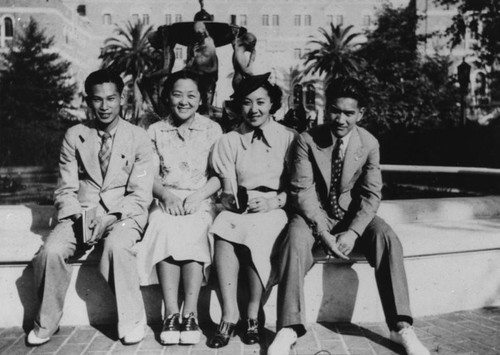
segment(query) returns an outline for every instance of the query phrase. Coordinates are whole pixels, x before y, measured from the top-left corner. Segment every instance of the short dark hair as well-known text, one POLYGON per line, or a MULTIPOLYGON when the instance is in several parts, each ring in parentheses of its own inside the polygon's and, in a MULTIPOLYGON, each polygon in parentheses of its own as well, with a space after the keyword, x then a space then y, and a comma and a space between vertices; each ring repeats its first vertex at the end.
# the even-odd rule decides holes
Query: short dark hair
POLYGON ((177 81, 183 79, 189 79, 196 83, 197 87, 201 95, 200 82, 200 75, 192 71, 188 70, 181 70, 174 73, 170 74, 165 82, 164 81, 163 88, 161 94, 161 100, 165 103, 168 99, 168 95, 171 91, 177 81))
POLYGON ((93 87, 100 84, 107 83, 113 83, 116 87, 119 94, 123 93, 122 92, 124 87, 124 83, 121 77, 117 74, 107 69, 103 69, 92 72, 86 79, 84 85, 87 96, 91 96, 93 93, 93 87))
POLYGON ((366 107, 368 103, 368 93, 363 83, 357 79, 350 77, 335 80, 330 83, 325 91, 325 96, 327 104, 329 104, 333 101, 337 99, 342 97, 355 99, 358 103, 358 107, 366 107))

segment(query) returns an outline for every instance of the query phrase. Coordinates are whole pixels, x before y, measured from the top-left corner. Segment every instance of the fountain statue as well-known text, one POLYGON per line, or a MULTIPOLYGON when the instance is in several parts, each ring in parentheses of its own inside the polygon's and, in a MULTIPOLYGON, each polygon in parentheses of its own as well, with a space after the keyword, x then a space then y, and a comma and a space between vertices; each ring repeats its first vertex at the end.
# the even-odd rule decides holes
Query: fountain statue
POLYGON ((251 75, 256 53, 255 49, 257 38, 243 27, 232 24, 218 22, 214 22, 214 16, 208 13, 204 8, 203 0, 199 0, 201 9, 196 13, 192 22, 180 22, 169 25, 159 26, 157 30, 151 33, 148 37, 149 42, 162 56, 162 67, 158 71, 142 76, 140 83, 141 91, 146 101, 150 103, 155 112, 161 117, 168 113, 168 109, 162 105, 160 98, 160 89, 163 83, 171 73, 175 63, 174 47, 178 44, 187 47, 188 56, 185 68, 193 71, 199 74, 201 78, 202 104, 200 108, 200 113, 209 115, 213 119, 220 120, 222 116, 222 108, 213 106, 213 100, 217 82, 219 65, 216 48, 229 44, 233 45, 233 57, 234 75, 232 83, 234 88, 246 75, 251 75))

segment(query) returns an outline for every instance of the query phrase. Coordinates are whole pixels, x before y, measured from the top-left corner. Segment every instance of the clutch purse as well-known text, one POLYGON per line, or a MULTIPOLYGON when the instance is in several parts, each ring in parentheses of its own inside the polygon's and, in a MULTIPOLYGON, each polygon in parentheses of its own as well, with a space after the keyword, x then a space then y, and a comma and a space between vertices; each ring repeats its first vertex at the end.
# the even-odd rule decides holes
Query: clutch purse
POLYGON ((236 198, 238 202, 238 206, 235 212, 240 214, 244 213, 247 209, 248 205, 248 196, 247 189, 243 186, 238 186, 237 193, 235 197, 236 198))

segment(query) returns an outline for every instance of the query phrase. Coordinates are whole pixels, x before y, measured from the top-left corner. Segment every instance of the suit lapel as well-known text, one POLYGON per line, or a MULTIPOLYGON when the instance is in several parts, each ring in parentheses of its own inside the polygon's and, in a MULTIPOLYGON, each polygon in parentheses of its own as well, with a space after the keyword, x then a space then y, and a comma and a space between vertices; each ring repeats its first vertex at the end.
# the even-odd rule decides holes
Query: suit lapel
POLYGON ((340 191, 343 192, 347 187, 348 189, 348 184, 352 178, 362 162, 363 146, 357 129, 353 129, 348 145, 346 149, 341 177, 340 187, 340 191))
POLYGON ((121 119, 120 119, 114 136, 111 154, 107 172, 102 186, 104 190, 114 179, 116 173, 121 166, 123 158, 122 159, 124 148, 132 142, 128 137, 128 132, 126 128, 121 119))
POLYGON ((79 139, 80 137, 81 147, 79 150, 80 156, 88 174, 98 185, 102 185, 103 180, 101 172, 100 167, 98 156, 99 139, 96 128, 95 130, 92 125, 90 127, 80 134, 79 139))
POLYGON ((323 129, 317 132, 319 133, 313 138, 316 144, 312 150, 313 155, 326 187, 329 193, 331 181, 332 157, 332 153, 334 145, 334 139, 329 129, 323 129))

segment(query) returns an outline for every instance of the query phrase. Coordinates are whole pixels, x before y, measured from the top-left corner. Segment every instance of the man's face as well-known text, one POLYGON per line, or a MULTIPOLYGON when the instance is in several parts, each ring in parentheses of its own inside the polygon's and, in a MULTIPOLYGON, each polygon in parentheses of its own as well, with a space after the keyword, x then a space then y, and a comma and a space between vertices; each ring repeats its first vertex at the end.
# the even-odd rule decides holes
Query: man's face
POLYGON ((364 107, 359 108, 357 99, 346 97, 340 97, 329 103, 327 107, 325 120, 330 126, 333 133, 337 138, 341 138, 347 135, 356 125, 362 118, 364 113, 364 107))
POLYGON ((99 123, 104 129, 111 129, 117 125, 120 113, 120 109, 123 99, 116 86, 114 83, 103 83, 92 86, 92 94, 88 98, 88 104, 99 123))

